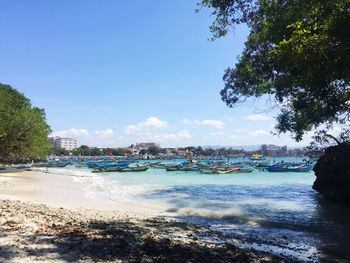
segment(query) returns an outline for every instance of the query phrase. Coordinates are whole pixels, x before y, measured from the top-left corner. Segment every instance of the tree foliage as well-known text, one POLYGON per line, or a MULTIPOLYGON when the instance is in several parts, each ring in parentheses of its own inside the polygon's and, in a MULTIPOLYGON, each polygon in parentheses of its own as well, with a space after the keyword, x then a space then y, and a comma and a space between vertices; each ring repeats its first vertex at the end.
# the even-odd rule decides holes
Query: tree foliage
POLYGON ((249 26, 250 32, 243 51, 235 67, 226 70, 223 78, 226 86, 221 90, 221 98, 230 108, 249 98, 257 98, 268 95, 280 110, 277 120, 276 129, 278 133, 291 132, 295 140, 300 141, 305 133, 313 128, 321 128, 325 131, 329 130, 334 123, 347 124, 350 118, 350 89, 349 85, 350 77, 350 0, 212 0, 203 0, 199 5, 213 9, 212 14, 215 18, 210 28, 214 39, 226 35, 232 26, 236 24, 245 23, 249 26))
POLYGON ((49 149, 48 153, 49 155, 62 156, 67 156, 71 153, 69 151, 62 148, 52 148, 50 149, 49 149))
POLYGON ((158 155, 160 152, 160 148, 158 147, 152 147, 154 146, 151 147, 147 149, 147 153, 151 155, 158 155))
POLYGON ((78 148, 77 148, 72 151, 73 155, 80 156, 107 156, 111 153, 114 156, 123 156, 126 154, 130 154, 132 153, 128 150, 121 148, 117 149, 107 148, 100 149, 95 147, 89 147, 85 145, 83 145, 78 148))
POLYGON ((41 157, 46 156, 48 149, 51 145, 48 139, 48 135, 51 131, 50 128, 46 122, 44 110, 32 106, 30 100, 14 89, 7 85, 0 84, 0 157, 3 159, 8 159, 12 158, 16 159, 20 158, 41 157))

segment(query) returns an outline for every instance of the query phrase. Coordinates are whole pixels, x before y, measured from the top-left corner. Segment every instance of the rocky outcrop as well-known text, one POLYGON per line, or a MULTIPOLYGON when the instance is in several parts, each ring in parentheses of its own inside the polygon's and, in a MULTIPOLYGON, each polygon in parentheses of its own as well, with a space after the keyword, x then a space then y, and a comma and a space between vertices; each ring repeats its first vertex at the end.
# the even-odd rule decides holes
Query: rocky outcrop
POLYGON ((345 203, 350 204, 350 143, 342 143, 336 146, 332 146, 327 148, 324 155, 320 157, 317 163, 313 169, 317 178, 316 179, 313 185, 313 189, 319 192, 324 198, 341 203, 345 203))

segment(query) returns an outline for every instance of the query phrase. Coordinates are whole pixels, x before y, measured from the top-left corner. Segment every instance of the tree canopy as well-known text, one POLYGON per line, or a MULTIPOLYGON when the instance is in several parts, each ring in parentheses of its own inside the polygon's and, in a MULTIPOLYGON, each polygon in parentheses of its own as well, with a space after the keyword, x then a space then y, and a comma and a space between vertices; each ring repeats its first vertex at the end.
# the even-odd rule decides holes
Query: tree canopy
POLYGON ((305 133, 313 128, 330 129, 334 123, 347 124, 350 118, 350 30, 350 0, 204 0, 198 5, 210 8, 215 19, 210 27, 214 39, 225 36, 235 24, 246 23, 250 29, 250 33, 244 49, 235 66, 226 70, 223 78, 225 85, 221 92, 222 99, 230 108, 249 98, 258 98, 267 95, 273 102, 273 107, 278 107, 280 111, 277 117, 276 129, 278 133, 291 132, 295 141, 300 141, 305 133))
POLYGON ((46 122, 44 110, 32 106, 30 100, 14 89, 7 85, 0 84, 0 157, 3 159, 16 159, 20 158, 41 157, 46 156, 48 149, 51 145, 48 139, 48 135, 51 131, 50 128, 46 122))

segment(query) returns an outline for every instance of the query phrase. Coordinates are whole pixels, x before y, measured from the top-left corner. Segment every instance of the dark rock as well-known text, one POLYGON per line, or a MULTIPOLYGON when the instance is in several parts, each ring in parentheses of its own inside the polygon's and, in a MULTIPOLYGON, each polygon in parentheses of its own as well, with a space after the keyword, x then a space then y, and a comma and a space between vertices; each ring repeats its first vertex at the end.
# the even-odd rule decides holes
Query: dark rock
POLYGON ((336 146, 332 146, 327 148, 324 155, 320 157, 317 163, 313 169, 317 178, 316 179, 313 185, 313 189, 317 191, 326 199, 342 203, 350 204, 350 143, 342 143, 336 146))

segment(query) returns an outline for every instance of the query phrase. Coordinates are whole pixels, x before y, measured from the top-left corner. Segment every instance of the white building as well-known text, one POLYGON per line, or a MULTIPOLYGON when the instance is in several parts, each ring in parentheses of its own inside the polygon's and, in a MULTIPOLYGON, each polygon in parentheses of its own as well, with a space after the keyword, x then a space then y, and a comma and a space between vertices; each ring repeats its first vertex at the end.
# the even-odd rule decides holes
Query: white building
POLYGON ((54 137, 50 137, 48 138, 51 143, 52 143, 53 147, 55 147, 55 141, 61 137, 55 136, 54 137))
POLYGON ((54 148, 61 148, 67 150, 72 150, 76 148, 77 148, 77 141, 76 139, 68 138, 63 138, 56 136, 54 137, 49 137, 49 141, 52 143, 54 148))

